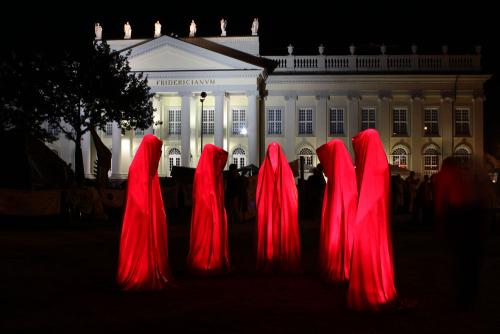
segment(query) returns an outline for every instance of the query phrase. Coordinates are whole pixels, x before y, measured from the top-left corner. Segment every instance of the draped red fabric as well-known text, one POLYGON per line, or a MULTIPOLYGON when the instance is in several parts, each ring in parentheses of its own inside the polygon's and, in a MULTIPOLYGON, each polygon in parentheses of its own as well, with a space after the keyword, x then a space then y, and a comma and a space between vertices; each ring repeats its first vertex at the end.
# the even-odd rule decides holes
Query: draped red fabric
POLYGON ((333 282, 341 282, 349 279, 351 253, 353 244, 355 221, 358 197, 358 193, 355 170, 350 156, 342 140, 334 139, 318 148, 317 153, 327 179, 323 200, 321 228, 320 233, 320 268, 326 279, 333 282))
POLYGON ((256 198, 257 212, 257 268, 266 271, 276 269, 291 272, 300 272, 300 241, 298 225, 298 195, 293 174, 285 156, 279 144, 274 142, 269 144, 265 159, 259 170, 256 198))
POLYGON ((162 141, 153 135, 149 134, 144 136, 129 168, 126 203, 120 242, 119 264, 117 278, 119 285, 125 290, 159 290, 172 280, 168 261, 167 224, 157 170, 161 155, 162 141))
POLYGON ((204 275, 209 275, 222 273, 230 268, 228 249, 227 217, 224 205, 224 200, 223 177, 222 171, 227 161, 228 153, 220 148, 211 144, 205 145, 197 167, 195 173, 193 188, 193 203, 190 238, 190 245, 187 264, 191 272, 204 275))
POLYGON ((376 130, 368 129, 358 134, 352 141, 356 160, 356 168, 359 196, 356 218, 356 228, 352 255, 349 287, 348 294, 348 307, 359 310, 377 310, 396 299, 396 291, 395 287, 390 223, 389 200, 390 193, 389 168, 383 145, 376 130))

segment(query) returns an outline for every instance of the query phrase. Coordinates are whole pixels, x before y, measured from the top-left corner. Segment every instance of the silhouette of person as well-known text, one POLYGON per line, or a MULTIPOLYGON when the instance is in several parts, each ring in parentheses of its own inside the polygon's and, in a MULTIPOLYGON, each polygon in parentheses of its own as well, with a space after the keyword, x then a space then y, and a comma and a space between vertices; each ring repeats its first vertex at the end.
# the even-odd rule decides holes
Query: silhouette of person
POLYGON ((237 169, 237 164, 229 164, 229 173, 226 180, 225 203, 229 223, 234 223, 237 219, 237 203, 239 183, 239 175, 237 169))
POLYGON ((452 252, 454 299, 454 306, 460 309, 469 309, 474 306, 479 288, 479 275, 482 257, 484 240, 484 207, 489 203, 488 190, 485 186, 487 182, 474 173, 470 165, 461 164, 460 160, 454 157, 448 157, 443 162, 441 170, 436 176, 435 204, 436 220, 439 229, 447 239, 452 252))
POLYGON ((125 209, 120 243, 119 262, 117 278, 118 284, 125 290, 159 290, 169 283, 172 279, 168 262, 167 228, 167 221, 163 203, 157 169, 161 156, 162 141, 150 133, 144 136, 129 168, 125 209))
POLYGON ((194 20, 192 20, 189 28, 190 32, 189 30, 189 37, 195 37, 197 29, 197 28, 196 24, 194 20))
POLYGON ((269 271, 275 269, 295 273, 301 271, 300 239, 298 225, 298 194, 293 173, 279 143, 273 142, 268 147, 265 159, 259 170, 256 196, 257 214, 257 268, 264 271, 269 271))

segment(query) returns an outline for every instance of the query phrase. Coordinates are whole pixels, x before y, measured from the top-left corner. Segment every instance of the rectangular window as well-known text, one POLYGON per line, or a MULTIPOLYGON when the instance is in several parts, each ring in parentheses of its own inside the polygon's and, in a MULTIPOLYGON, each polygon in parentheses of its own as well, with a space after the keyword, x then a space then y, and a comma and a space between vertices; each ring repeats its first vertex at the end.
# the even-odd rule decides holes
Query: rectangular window
POLYGON ((365 130, 369 128, 376 128, 376 109, 372 107, 368 107, 370 108, 362 108, 361 115, 361 130, 365 130))
POLYGON ((267 121, 268 127, 268 134, 271 135, 281 135, 282 133, 282 109, 278 108, 269 108, 268 111, 267 115, 268 117, 267 121))
POLYGON ((439 136, 438 115, 438 108, 425 108, 424 111, 424 135, 427 136, 439 136))
POLYGON ((338 108, 331 108, 330 111, 330 135, 343 135, 344 133, 344 109, 338 108))
POLYGON ((400 136, 407 136, 408 134, 408 123, 407 119, 408 112, 407 108, 395 107, 393 110, 393 135, 400 136))
POLYGON ((202 134, 214 134, 214 109, 204 109, 202 113, 202 134))
POLYGON ((470 109, 468 108, 456 108, 455 111, 455 136, 469 136, 470 134, 470 109))
POLYGON ((112 122, 108 122, 105 127, 105 131, 104 132, 105 136, 112 136, 113 130, 113 124, 112 122))
POLYGON ((313 134, 313 109, 311 108, 299 108, 299 112, 298 131, 299 135, 306 135, 313 134))
POLYGON ((173 108, 168 110, 168 133, 171 135, 180 135, 181 133, 181 109, 179 108, 173 108))
POLYGON ((243 109, 233 109, 232 112, 232 126, 233 130, 232 133, 236 135, 245 134, 241 131, 244 129, 246 130, 246 111, 243 109))

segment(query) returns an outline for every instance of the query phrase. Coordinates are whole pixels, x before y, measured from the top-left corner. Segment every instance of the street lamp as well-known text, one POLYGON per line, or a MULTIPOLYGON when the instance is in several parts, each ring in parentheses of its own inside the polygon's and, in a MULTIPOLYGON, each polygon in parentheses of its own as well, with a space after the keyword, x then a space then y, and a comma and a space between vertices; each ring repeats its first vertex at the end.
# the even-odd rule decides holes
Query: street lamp
POLYGON ((203 104, 205 99, 207 95, 207 93, 203 91, 200 95, 201 109, 201 123, 200 128, 201 126, 200 139, 200 147, 201 145, 200 153, 201 155, 203 148, 203 112, 204 112, 203 108, 203 104))

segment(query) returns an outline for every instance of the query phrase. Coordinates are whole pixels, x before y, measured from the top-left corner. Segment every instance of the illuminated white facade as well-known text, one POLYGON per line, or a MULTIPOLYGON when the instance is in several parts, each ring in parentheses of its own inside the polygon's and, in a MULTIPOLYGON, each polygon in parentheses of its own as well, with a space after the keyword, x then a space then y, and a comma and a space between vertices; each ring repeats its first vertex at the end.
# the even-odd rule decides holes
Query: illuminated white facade
MULTIPOLYGON (((375 127, 379 132, 390 162, 421 173, 431 174, 437 170, 445 157, 455 154, 467 157, 468 153, 482 159, 483 151, 483 84, 490 77, 480 73, 480 55, 417 55, 415 47, 411 55, 386 55, 383 47, 381 55, 369 56, 355 55, 355 47, 350 47, 351 55, 329 56, 323 54, 324 48, 320 47, 317 56, 293 56, 293 47, 289 46, 287 56, 259 56, 259 36, 194 38, 179 39, 166 36, 144 40, 130 39, 108 41, 115 50, 131 51, 129 59, 132 70, 145 73, 154 96, 155 120, 162 123, 142 132, 132 131, 122 136, 116 125, 110 124, 102 134, 103 141, 112 151, 112 177, 125 177, 130 163, 144 133, 153 133, 163 140, 164 146, 159 169, 160 175, 168 175, 172 165, 197 166, 202 144, 212 143, 229 151, 229 163, 260 165, 268 144, 274 140, 280 143, 290 161, 304 155, 307 164, 316 165, 315 149, 332 138, 341 138, 352 153, 351 138, 364 128, 375 127), (203 91, 208 93, 203 105, 203 120, 200 95, 203 91)), ((96 153, 88 135, 83 142, 85 172, 89 176, 96 153)), ((62 139, 53 145, 68 162, 73 161, 71 145, 62 139)))

